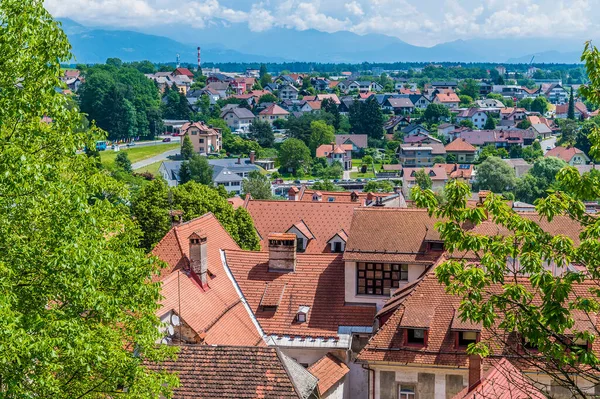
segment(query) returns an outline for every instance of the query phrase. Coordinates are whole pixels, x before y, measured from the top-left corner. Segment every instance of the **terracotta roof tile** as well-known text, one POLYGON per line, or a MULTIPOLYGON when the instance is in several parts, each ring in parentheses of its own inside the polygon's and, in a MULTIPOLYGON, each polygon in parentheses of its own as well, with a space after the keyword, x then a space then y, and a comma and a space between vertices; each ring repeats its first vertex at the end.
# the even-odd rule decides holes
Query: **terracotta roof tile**
POLYGON ((292 379, 278 354, 276 349, 270 348, 231 346, 183 345, 180 349, 176 360, 169 360, 157 365, 149 365, 153 369, 178 373, 181 386, 174 389, 174 397, 179 398, 199 399, 222 398, 238 398, 242 399, 273 398, 297 399, 302 397, 297 393, 292 379))
POLYGON ((154 247, 153 254, 168 264, 168 268, 163 269, 160 308, 156 315, 160 316, 173 310, 198 334, 205 333, 205 342, 209 344, 240 345, 255 345, 262 339, 252 322, 222 264, 220 249, 240 249, 212 214, 208 214, 175 227, 154 247), (188 270, 189 243, 188 238, 194 233, 206 234, 207 240, 208 269, 212 276, 208 282, 209 289, 203 290, 188 270))
POLYGON ((376 310, 374 306, 366 305, 349 305, 345 304, 344 265, 340 255, 324 254, 297 254, 295 271, 287 273, 268 272, 268 253, 234 250, 227 250, 225 254, 227 264, 248 303, 265 333, 269 335, 277 335, 323 337, 337 337, 339 326, 372 326, 376 310), (259 308, 264 293, 265 283, 284 285, 286 286, 276 311, 264 311, 259 308), (300 306, 306 306, 310 308, 305 322, 296 322, 296 315, 300 306))
POLYGON ((273 104, 268 107, 259 113, 261 115, 289 115, 289 112, 285 110, 279 106, 275 104, 273 104))
POLYGON ((319 379, 318 387, 321 395, 324 396, 330 388, 331 388, 338 382, 345 377, 349 370, 348 366, 341 360, 337 357, 330 353, 328 353, 308 368, 308 369, 313 375, 319 379))
POLYGON ((323 202, 250 200, 247 207, 261 239, 261 246, 265 251, 268 244, 266 240, 269 234, 287 232, 293 225, 302 220, 315 238, 310 240, 306 248, 306 253, 317 253, 330 252, 330 248, 327 243, 340 229, 349 230, 354 208, 358 207, 361 203, 345 202, 327 202, 325 197, 323 202))
POLYGON ((448 92, 446 93, 441 93, 436 95, 436 98, 439 102, 444 103, 457 103, 461 102, 457 94, 453 92, 448 92))
POLYGON ((439 235, 434 228, 435 220, 429 216, 425 209, 404 209, 360 208, 355 211, 351 226, 348 232, 349 239, 346 245, 344 256, 345 260, 365 261, 372 260, 396 262, 417 263, 431 265, 440 257, 441 252, 427 251, 426 239, 439 240, 439 235), (408 233, 398 233, 411 231, 408 233))
POLYGON ((550 150, 545 154, 545 157, 556 157, 565 161, 566 162, 570 162, 573 157, 578 154, 583 154, 583 151, 577 148, 573 147, 568 147, 557 146, 550 150))
POLYGON ((471 152, 475 153, 477 151, 475 147, 469 143, 463 138, 457 138, 452 142, 445 146, 446 152, 471 152))

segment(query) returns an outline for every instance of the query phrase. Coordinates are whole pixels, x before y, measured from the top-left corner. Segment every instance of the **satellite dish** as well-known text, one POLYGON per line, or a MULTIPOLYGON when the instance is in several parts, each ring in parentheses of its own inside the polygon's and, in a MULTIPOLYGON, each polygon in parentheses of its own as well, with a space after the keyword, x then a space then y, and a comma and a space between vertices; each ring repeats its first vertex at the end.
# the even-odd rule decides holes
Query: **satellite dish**
POLYGON ((178 315, 174 314, 171 317, 171 321, 174 326, 179 326, 180 322, 180 319, 178 315))
POLYGON ((169 325, 168 328, 169 335, 173 335, 174 333, 174 329, 173 325, 169 325))

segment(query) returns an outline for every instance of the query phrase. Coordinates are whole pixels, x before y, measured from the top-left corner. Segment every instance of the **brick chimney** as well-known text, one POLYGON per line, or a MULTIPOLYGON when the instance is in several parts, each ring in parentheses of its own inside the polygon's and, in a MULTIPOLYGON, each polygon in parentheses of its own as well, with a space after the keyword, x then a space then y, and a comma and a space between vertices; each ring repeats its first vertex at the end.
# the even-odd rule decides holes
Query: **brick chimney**
POLYGON ((478 355, 469 355, 469 371, 468 390, 469 392, 476 388, 480 384, 482 375, 482 358, 478 355))
POLYGON ((292 186, 288 191, 288 200, 293 201, 298 201, 298 198, 300 190, 295 186, 292 186))
POLYGON ((249 156, 250 163, 253 164, 255 163, 255 151, 250 151, 249 156))
POLYGON ((237 160, 237 164, 241 164, 241 157, 238 157, 237 160))
POLYGON ((269 271, 284 272, 291 272, 295 271, 296 257, 296 235, 291 233, 273 233, 268 236, 269 248, 269 271))
POLYGON ((207 272, 208 274, 207 245, 207 236, 201 232, 194 232, 189 237, 189 252, 190 268, 193 273, 197 276, 202 287, 206 287, 208 279, 207 272))

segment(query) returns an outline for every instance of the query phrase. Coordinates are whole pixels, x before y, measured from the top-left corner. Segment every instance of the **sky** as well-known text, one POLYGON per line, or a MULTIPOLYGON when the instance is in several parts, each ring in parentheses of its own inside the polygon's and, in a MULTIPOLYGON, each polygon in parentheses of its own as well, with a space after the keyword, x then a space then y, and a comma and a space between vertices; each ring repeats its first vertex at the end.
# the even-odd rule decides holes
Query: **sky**
POLYGON ((358 0, 82 0, 45 0, 45 6, 54 17, 69 17, 85 25, 127 28, 142 28, 175 23, 208 29, 214 24, 246 24, 251 31, 265 31, 277 27, 300 30, 315 29, 328 32, 349 31, 359 34, 378 33, 397 37, 411 44, 429 46, 458 39, 487 38, 553 38, 585 40, 595 35, 600 25, 600 0, 358 0))

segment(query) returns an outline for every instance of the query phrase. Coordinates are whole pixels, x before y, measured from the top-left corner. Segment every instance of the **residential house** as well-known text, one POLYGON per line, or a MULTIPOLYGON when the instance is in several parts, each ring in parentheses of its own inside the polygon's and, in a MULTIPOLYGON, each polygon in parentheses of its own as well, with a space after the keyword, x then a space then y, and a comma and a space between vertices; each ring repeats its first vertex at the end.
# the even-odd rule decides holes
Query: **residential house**
POLYGON ((484 97, 491 93, 493 89, 493 85, 487 82, 482 81, 478 83, 479 89, 479 95, 484 97))
POLYGON ((547 152, 544 156, 547 157, 555 157, 561 159, 571 166, 580 165, 586 164, 590 162, 589 157, 581 150, 574 147, 569 147, 557 146, 547 152))
MULTIPOLYGON (((589 112, 586 106, 583 102, 577 101, 574 104, 574 115, 577 120, 587 119, 590 117, 589 112)), ((568 116, 568 110, 569 106, 568 102, 564 104, 560 104, 556 105, 555 116, 558 119, 566 119, 568 116)))
POLYGON ((423 110, 427 108, 427 107, 431 102, 430 100, 419 92, 420 93, 409 94, 408 97, 413 104, 416 109, 420 109, 423 110))
POLYGON ((455 131, 459 126, 455 124, 447 123, 443 123, 439 125, 437 130, 438 136, 444 138, 448 138, 450 133, 451 132, 455 131))
POLYGON ((384 129, 388 135, 393 135, 398 129, 402 129, 410 124, 410 116, 400 115, 396 115, 388 119, 384 125, 384 129))
POLYGON ((504 97, 507 98, 515 99, 519 100, 525 98, 531 97, 535 97, 536 95, 531 93, 523 87, 518 85, 492 85, 492 92, 500 94, 504 97))
POLYGON ((493 109, 497 109, 504 108, 505 106, 500 100, 488 98, 477 100, 476 99, 475 103, 478 108, 489 109, 489 108, 493 109))
POLYGON ((569 92, 559 83, 542 83, 540 90, 540 93, 546 97, 550 103, 555 104, 563 104, 568 103, 569 96, 569 92))
POLYGON ((290 84, 284 84, 279 87, 278 96, 280 100, 297 100, 298 98, 298 94, 299 90, 294 86, 290 84))
POLYGON ((411 123, 405 127, 401 130, 405 137, 408 136, 418 135, 425 134, 429 134, 429 131, 423 126, 419 124, 413 123, 411 123))
POLYGON ((282 119, 286 120, 289 116, 289 112, 285 110, 278 105, 273 104, 261 111, 258 116, 259 120, 266 121, 272 125, 275 120, 282 119))
POLYGON ((397 152, 398 158, 404 168, 411 167, 421 167, 432 166, 434 163, 435 156, 445 156, 446 152, 443 144, 439 143, 434 143, 424 144, 418 143, 414 144, 408 143, 400 145, 397 152))
POLYGON ((327 91, 329 88, 329 80, 323 78, 319 78, 317 79, 312 79, 311 82, 312 86, 318 91, 327 91))
POLYGON ((318 94, 314 96, 305 96, 303 99, 307 101, 323 101, 326 99, 328 99, 332 101, 338 106, 342 103, 336 94, 318 94))
POLYGON ((206 85, 204 89, 206 91, 210 90, 217 93, 218 94, 220 99, 224 99, 228 97, 228 91, 231 85, 227 82, 214 82, 206 85))
POLYGON ((256 82, 256 79, 251 77, 238 77, 230 82, 230 86, 233 91, 238 95, 240 95, 251 91, 253 87, 256 82))
POLYGON ((359 134, 339 134, 335 136, 335 142, 337 146, 344 145, 352 145, 352 151, 355 152, 359 151, 368 147, 368 136, 359 134))
POLYGON ((223 110, 220 117, 225 120, 229 128, 233 131, 240 131, 247 132, 250 126, 255 119, 255 116, 249 109, 241 107, 233 107, 226 110, 223 110))
POLYGON ((399 94, 408 95, 420 95, 421 93, 420 89, 417 88, 416 84, 413 84, 413 85, 407 88, 403 87, 404 86, 396 88, 395 89, 399 94))
POLYGON ((415 167, 417 168, 409 167, 403 167, 402 186, 402 192, 406 197, 410 197, 411 190, 417 184, 416 179, 416 173, 422 169, 430 178, 432 182, 432 190, 436 192, 441 191, 449 180, 445 167, 436 166, 434 167, 415 167))
POLYGON ((344 97, 340 99, 340 104, 338 108, 340 114, 344 115, 348 115, 350 111, 350 109, 354 104, 357 100, 351 97, 344 97))
POLYGON ((446 173, 449 179, 454 179, 462 181, 470 185, 471 186, 475 176, 475 170, 473 164, 459 164, 455 163, 451 164, 445 163, 447 164, 435 164, 433 168, 439 167, 443 167, 446 171, 446 173))
POLYGON ((457 94, 452 92, 448 92, 446 93, 441 93, 436 95, 433 101, 433 103, 437 104, 441 104, 445 106, 450 109, 455 109, 459 107, 460 101, 460 100, 457 94))
POLYGON ((173 76, 185 76, 191 80, 195 79, 194 78, 194 74, 188 68, 178 67, 172 73, 173 76))
POLYGON ((465 139, 465 141, 476 147, 478 152, 487 145, 492 145, 498 148, 504 148, 509 150, 510 146, 517 145, 522 147, 532 145, 536 138, 536 134, 529 130, 514 129, 512 130, 467 130, 461 131, 459 137, 465 139))
POLYGON ((459 111, 456 117, 457 122, 460 122, 464 120, 467 120, 472 122, 475 128, 479 129, 483 129, 488 119, 488 115, 486 111, 476 108, 469 108, 464 110, 459 111))
POLYGON ((226 83, 228 84, 234 80, 232 77, 225 74, 218 72, 214 72, 216 73, 209 73, 207 77, 207 84, 219 82, 226 83))
POLYGON ((184 124, 181 128, 181 145, 183 145, 185 135, 189 137, 193 145, 195 152, 201 154, 218 153, 222 148, 222 135, 220 129, 212 127, 212 125, 208 125, 203 122, 191 122, 184 124))
POLYGON ((445 150, 447 155, 454 155, 458 163, 473 163, 476 157, 477 149, 463 138, 458 138, 445 146, 445 150))
POLYGON ((540 136, 543 139, 549 138, 553 134, 553 130, 547 126, 548 125, 541 123, 537 123, 539 124, 534 124, 528 129, 531 130, 536 136, 540 136))
MULTIPOLYGON (((358 206, 371 207, 389 207, 406 208, 407 206, 405 199, 398 187, 393 193, 378 193, 350 191, 339 191, 333 192, 319 191, 308 189, 303 185, 300 189, 293 187, 287 192, 289 201, 320 202, 333 202, 354 203, 358 206)), ((330 249, 334 252, 341 252, 347 240, 347 235, 346 231, 340 231, 339 236, 340 240, 333 243, 339 247, 330 249)), ((386 166, 401 166, 399 165, 383 165, 386 166)))
POLYGON ((383 107, 384 109, 392 111, 397 115, 404 115, 412 113, 415 107, 415 106, 409 98, 394 98, 390 97, 384 102, 383 107))
POLYGON ((510 127, 518 125, 521 122, 526 119, 527 115, 526 109, 522 108, 507 107, 500 110, 500 126, 506 126, 510 127))
MULTIPOLYGON (((166 371, 178 374, 179 386, 173 390, 174 398, 201 399, 223 397, 254 398, 267 391, 269 396, 285 399, 319 399, 319 388, 321 384, 317 376, 313 374, 277 348, 232 346, 186 345, 182 345, 175 360, 167 360, 158 364, 152 364, 148 367, 157 371, 166 371)), ((337 377, 332 375, 332 380, 337 377)))
POLYGON ((422 133, 421 133, 417 135, 408 136, 403 138, 403 143, 406 144, 414 144, 412 145, 419 143, 423 144, 438 143, 442 144, 441 143, 443 142, 439 139, 434 137, 428 134, 422 133))
POLYGON ((322 102, 320 101, 304 101, 300 104, 303 104, 299 108, 301 112, 305 113, 309 113, 316 112, 321 110, 322 102))
POLYGON ((503 159, 503 161, 507 163, 515 172, 516 178, 520 178, 527 174, 533 166, 521 158, 513 158, 509 159, 503 159))
POLYGON ((268 83, 263 89, 272 93, 273 93, 279 89, 279 84, 277 83, 268 83))
POLYGON ((352 169, 352 153, 354 146, 351 144, 346 144, 338 145, 334 143, 330 144, 324 144, 320 146, 316 149, 316 158, 326 158, 328 165, 331 165, 336 162, 340 163, 344 169, 344 170, 348 170, 352 169))

